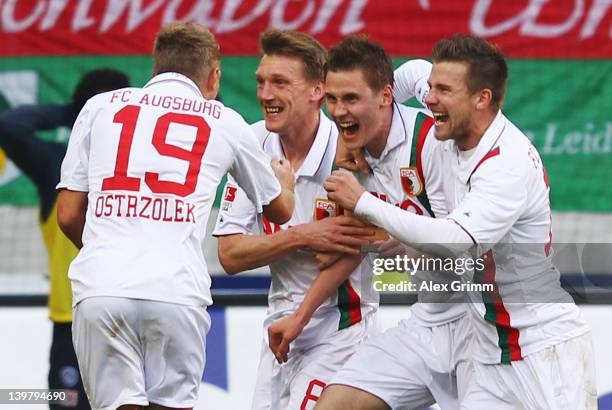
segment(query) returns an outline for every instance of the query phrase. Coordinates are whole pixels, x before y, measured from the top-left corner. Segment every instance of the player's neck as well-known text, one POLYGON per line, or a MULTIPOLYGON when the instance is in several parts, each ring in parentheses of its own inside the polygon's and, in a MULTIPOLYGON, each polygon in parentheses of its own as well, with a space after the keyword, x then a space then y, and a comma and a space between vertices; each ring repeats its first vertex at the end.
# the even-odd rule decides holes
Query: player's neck
POLYGON ((495 118, 498 112, 487 112, 483 113, 473 121, 470 127, 468 134, 463 138, 456 140, 457 147, 462 151, 466 151, 476 147, 495 118))
POLYGON ((298 170, 304 161, 310 150, 313 144, 317 134, 320 120, 319 115, 319 111, 317 110, 304 117, 301 121, 292 124, 291 129, 284 133, 279 133, 280 137, 281 143, 285 156, 290 162, 294 171, 298 170))
POLYGON ((387 144, 388 139, 391 129, 393 114, 393 110, 392 106, 388 106, 389 109, 384 111, 381 115, 380 122, 374 137, 365 147, 368 152, 371 156, 375 158, 379 158, 384 150, 387 144))

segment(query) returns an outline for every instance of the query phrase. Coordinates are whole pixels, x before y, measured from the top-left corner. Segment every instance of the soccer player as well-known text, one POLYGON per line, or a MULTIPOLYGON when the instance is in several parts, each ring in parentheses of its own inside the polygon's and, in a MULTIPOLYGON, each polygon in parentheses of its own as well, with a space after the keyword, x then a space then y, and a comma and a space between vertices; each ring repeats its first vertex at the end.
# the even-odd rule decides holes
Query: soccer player
MULTIPOLYGON (((389 206, 365 191, 349 172, 337 172, 325 182, 330 198, 362 217, 388 230, 391 235, 410 245, 435 244, 440 255, 456 256, 465 252, 484 261, 484 267, 474 270, 470 279, 479 284, 488 284, 493 289, 467 293, 471 302, 468 309, 474 341, 470 350, 474 360, 474 376, 461 403, 463 409, 591 409, 597 406, 592 345, 589 329, 571 298, 559 285, 559 273, 551 262, 551 218, 548 179, 538 152, 523 133, 506 118, 500 110, 507 82, 507 65, 501 52, 487 41, 472 36, 458 35, 437 43, 433 51, 434 66, 429 80, 430 90, 425 101, 434 114, 435 125, 427 137, 435 136, 431 154, 436 167, 441 169, 440 189, 450 212, 446 218, 429 219, 389 206)), ((384 408, 366 405, 368 394, 350 386, 352 371, 361 365, 350 360, 323 395, 318 409, 345 408, 384 408)), ((353 358, 360 358, 360 351, 353 358)))
POLYGON ((46 104, 26 105, 0 113, 0 146, 11 160, 32 180, 36 187, 40 202, 39 222, 43 240, 46 247, 50 282, 50 291, 48 305, 50 318, 53 323, 52 343, 50 353, 50 366, 48 380, 50 389, 62 389, 67 391, 66 400, 57 404, 50 404, 51 410, 64 409, 74 409, 85 410, 90 408, 81 380, 76 356, 73 348, 71 327, 72 317, 72 294, 67 274, 69 265, 78 250, 60 230, 56 218, 56 209, 58 193, 55 187, 59 181, 61 164, 66 151, 66 144, 62 142, 46 141, 37 137, 35 133, 45 130, 52 130, 62 127, 72 127, 80 110, 89 98, 99 93, 129 86, 129 81, 126 75, 116 70, 104 68, 87 72, 79 81, 73 93, 72 102, 65 104, 46 104))
MULTIPOLYGON (((316 253, 319 268, 322 269, 311 285, 303 300, 295 313, 273 323, 269 326, 268 331, 270 337, 269 344, 271 349, 280 362, 286 362, 290 343, 296 338, 317 308, 328 298, 334 294, 337 288, 347 277, 351 270, 346 268, 360 260, 353 257, 345 257, 339 261, 342 254, 335 252, 321 252, 316 253)), ((431 68, 431 64, 425 60, 414 60, 406 61, 393 75, 399 80, 395 82, 393 93, 406 100, 415 96, 424 105, 423 98, 428 89, 427 81, 431 68)), ((396 257, 398 251, 403 255, 407 249, 396 240, 389 240, 388 234, 380 228, 373 231, 373 235, 367 237, 370 242, 383 242, 370 247, 380 257, 396 257)), ((370 168, 360 149, 348 151, 340 139, 338 143, 335 162, 356 171, 361 169, 365 174, 370 174, 370 168), (357 160, 356 155, 362 160, 357 160)), ((403 189, 398 186, 399 191, 403 189)))
MULTIPOLYGON (((346 147, 353 151, 365 148, 364 158, 372 173, 357 175, 367 188, 379 201, 419 215, 443 217, 447 214, 441 192, 432 190, 440 174, 431 161, 432 138, 425 138, 433 124, 433 119, 421 110, 400 105, 393 100, 393 91, 404 99, 408 90, 417 89, 416 93, 421 102, 428 88, 425 83, 432 65, 422 60, 412 61, 399 68, 394 75, 390 59, 381 46, 361 36, 351 36, 330 49, 326 87, 327 101, 329 112, 340 129, 340 135, 346 147)), ((399 326, 369 339, 347 363, 359 363, 360 367, 353 367, 351 373, 342 379, 342 383, 355 387, 359 393, 357 401, 346 402, 340 397, 326 408, 401 408, 422 408, 437 402, 443 408, 459 408, 458 397, 464 390, 459 382, 467 382, 471 369, 465 347, 468 340, 464 306, 448 294, 440 299, 441 303, 418 303, 413 306, 411 318, 401 322, 399 326)), ((446 278, 435 273, 418 272, 414 284, 424 281, 446 282, 446 278)), ((395 252, 406 252, 392 238, 381 246, 389 257, 389 248, 395 248, 395 252)), ((426 299, 419 293, 419 301, 426 299)))
POLYGON ((326 51, 313 37, 302 33, 270 29, 260 37, 261 61, 255 73, 258 99, 265 119, 252 126, 265 152, 289 159, 296 173, 295 209, 290 221, 285 225, 274 224, 258 216, 253 205, 231 180, 226 187, 214 234, 219 236, 219 258, 226 271, 231 274, 269 264, 272 277, 267 318, 264 323, 264 329, 277 319, 290 318, 298 324, 300 336, 291 344, 291 355, 277 358, 286 364, 278 365, 265 339, 262 348, 252 409, 280 408, 285 409, 312 408, 325 384, 365 337, 377 327, 374 315, 378 308, 377 298, 370 286, 371 268, 361 264, 359 255, 341 268, 345 277, 316 311, 304 313, 297 308, 318 274, 317 260, 314 251, 323 250, 359 254, 358 246, 369 242, 354 235, 367 235, 373 230, 348 217, 333 217, 337 212, 335 205, 327 199, 322 183, 332 170, 336 149, 338 130, 320 109, 324 96, 324 66, 326 62, 326 51), (261 234, 250 235, 256 223, 261 234))
POLYGON ((72 132, 61 172, 58 222, 70 239, 81 249, 69 269, 74 295, 73 339, 86 390, 93 408, 134 409, 146 406, 157 408, 192 408, 196 401, 205 361, 205 336, 211 326, 206 307, 211 304, 210 282, 202 252, 206 226, 217 185, 228 170, 241 185, 256 208, 277 224, 287 222, 293 210, 293 176, 288 161, 273 161, 275 176, 253 133, 239 114, 213 99, 218 93, 220 74, 220 49, 211 32, 198 24, 173 23, 163 27, 156 36, 153 53, 153 78, 142 88, 125 88, 101 94, 89 100, 80 113, 72 132))

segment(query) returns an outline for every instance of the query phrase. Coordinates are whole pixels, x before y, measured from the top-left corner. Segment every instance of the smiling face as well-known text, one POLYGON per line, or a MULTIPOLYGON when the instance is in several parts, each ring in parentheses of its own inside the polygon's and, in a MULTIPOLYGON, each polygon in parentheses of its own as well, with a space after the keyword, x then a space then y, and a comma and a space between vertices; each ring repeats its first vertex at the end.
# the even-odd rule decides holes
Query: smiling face
MULTIPOLYGON (((315 98, 315 89, 322 86, 322 82, 310 81, 305 77, 303 61, 296 57, 264 54, 255 73, 257 84, 257 96, 263 112, 266 128, 271 131, 281 134, 288 133, 294 126, 298 126, 307 116, 308 110, 319 110, 319 105, 315 98)), ((321 90, 317 94, 322 95, 321 90)))
POLYGON ((392 90, 390 85, 385 86, 382 91, 374 91, 368 84, 361 69, 356 69, 349 71, 330 71, 326 78, 326 100, 329 113, 337 125, 344 143, 349 150, 356 150, 365 147, 373 156, 378 157, 384 148, 389 133, 385 126, 390 124, 392 96, 392 90))
POLYGON ((476 111, 479 93, 473 93, 469 91, 467 80, 468 76, 468 63, 445 61, 434 63, 429 80, 430 90, 425 101, 435 118, 435 137, 439 140, 453 139, 460 141, 469 138, 472 131, 473 116, 476 111))

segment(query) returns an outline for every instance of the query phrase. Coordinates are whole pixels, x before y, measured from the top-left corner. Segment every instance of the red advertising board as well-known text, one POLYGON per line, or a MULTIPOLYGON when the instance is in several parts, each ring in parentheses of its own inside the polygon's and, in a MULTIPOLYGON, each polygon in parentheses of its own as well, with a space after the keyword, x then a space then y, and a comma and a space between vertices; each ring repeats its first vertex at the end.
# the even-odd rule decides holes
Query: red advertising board
POLYGON ((350 34, 367 33, 374 39, 381 42, 392 55, 429 55, 436 40, 458 32, 475 34, 499 44, 509 57, 528 58, 612 58, 612 2, 607 0, 322 0, 20 0, 0 0, 0 56, 97 54, 102 55, 131 54, 148 54, 156 31, 163 23, 177 20, 198 22, 211 28, 218 38, 225 55, 256 55, 258 34, 267 27, 305 31, 316 36, 327 46, 350 34))

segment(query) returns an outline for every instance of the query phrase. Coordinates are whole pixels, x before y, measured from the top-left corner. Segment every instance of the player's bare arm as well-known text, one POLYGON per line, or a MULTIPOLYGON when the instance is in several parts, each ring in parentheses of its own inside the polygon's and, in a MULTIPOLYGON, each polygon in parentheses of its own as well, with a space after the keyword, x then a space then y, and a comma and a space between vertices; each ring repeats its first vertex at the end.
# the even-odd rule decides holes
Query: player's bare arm
POLYGON ((329 217, 312 223, 298 225, 290 229, 295 231, 306 245, 304 246, 319 252, 336 252, 352 254, 356 255, 360 253, 360 246, 365 245, 372 242, 375 231, 374 227, 367 226, 361 221, 356 218, 348 216, 329 217))
POLYGON ((58 201, 57 216, 58 224, 64 233, 74 244, 78 249, 82 248, 82 236, 85 223, 85 218, 88 201, 86 192, 81 192, 64 189, 60 191, 58 201))
MULTIPOLYGON (((350 211, 345 210, 343 215, 352 217, 362 226, 367 226, 374 230, 374 234, 368 237, 369 243, 374 246, 373 251, 380 253, 382 248, 398 248, 398 255, 406 246, 394 239, 390 239, 388 233, 383 229, 377 226, 371 224, 353 216, 350 211), (392 245, 388 243, 392 241, 392 245)), ((321 251, 317 251, 315 256, 317 260, 317 266, 319 270, 323 270, 329 267, 342 257, 343 253, 337 252, 321 251)))
POLYGON ((340 258, 342 254, 338 252, 316 252, 317 268, 320 270, 324 270, 330 266, 340 258))
POLYGON ((450 219, 442 219, 428 218, 403 210, 372 196, 362 187, 351 172, 340 170, 333 173, 325 182, 325 187, 328 192, 328 197, 344 208, 355 212, 358 217, 362 217, 388 231, 392 235, 406 245, 431 253, 436 256, 452 257, 457 256, 471 249, 475 244, 469 235, 458 225, 450 219), (446 244, 434 248, 422 244, 446 244))
POLYGON ((273 200, 267 205, 263 207, 263 213, 271 222, 278 224, 284 224, 290 219, 294 208, 294 198, 295 178, 289 161, 276 158, 272 158, 271 165, 273 170, 280 183, 282 189, 280 195, 273 200))
POLYGON ((369 174, 371 171, 365 159, 363 149, 355 150, 349 150, 345 145, 341 137, 340 139, 339 137, 337 147, 335 161, 336 167, 355 172, 360 172, 364 174, 369 174))
POLYGON ((325 189, 328 191, 328 198, 336 203, 343 208, 350 211, 354 211, 355 207, 361 196, 366 190, 357 180, 353 174, 344 170, 340 170, 338 171, 334 171, 326 180, 324 184, 325 189))
POLYGON ((271 235, 248 235, 240 234, 220 236, 218 248, 219 260, 227 273, 232 274, 266 265, 299 249, 308 248, 318 251, 338 252, 353 254, 359 254, 359 247, 370 242, 375 229, 365 226, 354 218, 339 216, 325 219, 311 223, 298 225, 286 230, 281 230, 271 235))
POLYGON ((297 310, 290 315, 275 322, 268 327, 269 342, 269 346, 279 363, 287 362, 290 343, 297 338, 309 321, 316 310, 324 301, 335 293, 340 285, 349 277, 352 272, 361 262, 362 257, 359 255, 342 255, 333 265, 318 274, 297 310))
MULTIPOLYGON (((321 270, 313 282, 304 299, 297 310, 292 314, 275 322, 268 328, 269 346, 280 364, 288 361, 289 344, 297 338, 307 324, 318 307, 328 298, 333 295, 341 284, 349 277, 351 273, 361 262, 362 256, 334 253, 317 253, 317 259, 329 264, 324 267, 320 267, 321 270)), ((391 257, 401 254, 422 255, 422 252, 408 248, 396 239, 389 239, 376 242, 378 252, 380 257, 391 257)))
POLYGON ((239 234, 218 236, 218 254, 219 260, 225 271, 230 275, 264 266, 299 249, 301 245, 299 237, 290 230, 281 230, 272 235, 249 235, 239 234))

